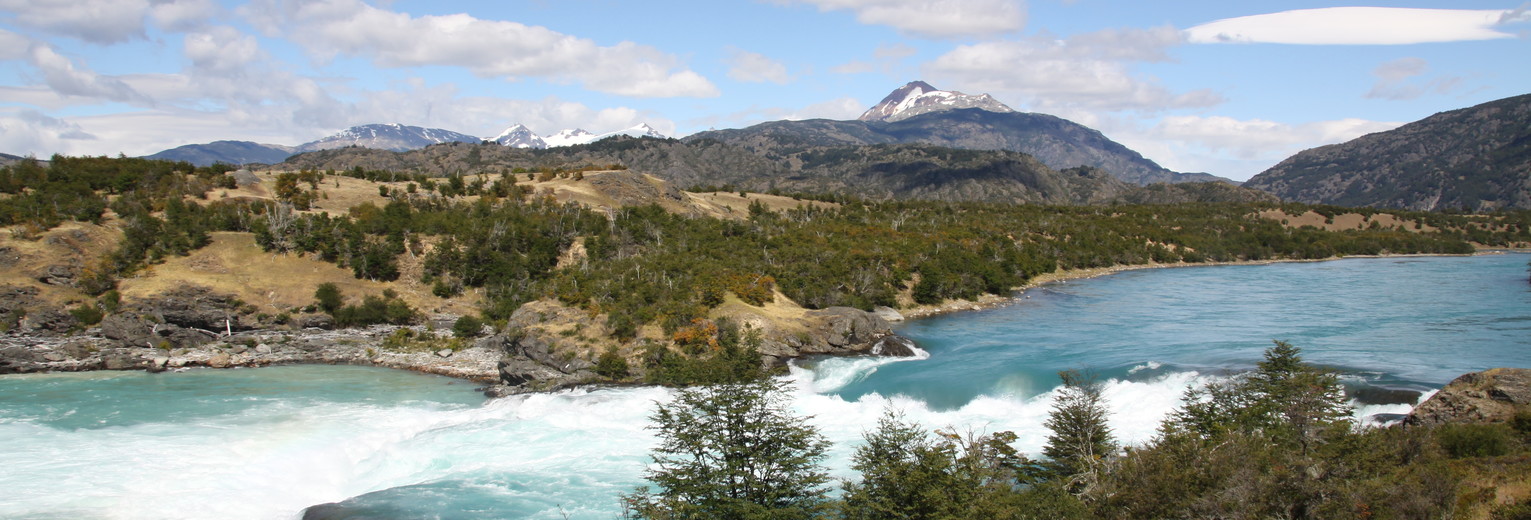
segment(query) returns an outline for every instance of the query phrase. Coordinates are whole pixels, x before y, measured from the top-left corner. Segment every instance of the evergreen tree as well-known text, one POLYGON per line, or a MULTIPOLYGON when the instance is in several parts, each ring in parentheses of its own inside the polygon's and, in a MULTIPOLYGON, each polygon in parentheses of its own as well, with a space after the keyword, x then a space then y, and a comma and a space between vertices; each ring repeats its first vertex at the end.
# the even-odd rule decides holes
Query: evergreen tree
POLYGON ((1067 480, 1070 490, 1084 492, 1097 481, 1106 458, 1112 456, 1118 448, 1107 421, 1108 414, 1100 382, 1073 370, 1059 372, 1063 385, 1045 424, 1052 431, 1042 452, 1051 459, 1049 465, 1059 477, 1067 480))
POLYGON ((646 485, 621 498, 630 517, 649 519, 766 519, 809 518, 821 515, 827 508, 828 477, 820 465, 829 444, 804 418, 794 416, 787 407, 785 383, 768 378, 752 382, 680 389, 673 403, 660 405, 651 420, 661 442, 653 451, 654 464, 645 477, 658 489, 652 490, 646 485))

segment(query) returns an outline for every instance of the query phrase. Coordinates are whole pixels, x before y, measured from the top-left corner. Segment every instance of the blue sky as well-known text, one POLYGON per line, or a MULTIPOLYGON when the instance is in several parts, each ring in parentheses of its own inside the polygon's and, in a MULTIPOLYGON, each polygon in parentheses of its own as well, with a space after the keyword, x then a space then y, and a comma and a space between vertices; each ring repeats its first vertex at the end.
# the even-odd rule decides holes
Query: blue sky
POLYGON ((1531 3, 1478 1, 1347 4, 1320 1, 880 0, 649 1, 565 0, 465 2, 402 0, 0 0, 0 152, 15 154, 142 155, 185 144, 228 139, 295 145, 362 123, 402 123, 491 136, 518 122, 543 135, 574 127, 600 133, 646 123, 677 137, 712 128, 735 128, 770 120, 812 118, 853 119, 892 90, 917 78, 947 90, 989 94, 1019 110, 1049 113, 1091 126, 1171 169, 1246 179, 1300 150, 1387 129, 1439 112, 1531 92, 1531 3))

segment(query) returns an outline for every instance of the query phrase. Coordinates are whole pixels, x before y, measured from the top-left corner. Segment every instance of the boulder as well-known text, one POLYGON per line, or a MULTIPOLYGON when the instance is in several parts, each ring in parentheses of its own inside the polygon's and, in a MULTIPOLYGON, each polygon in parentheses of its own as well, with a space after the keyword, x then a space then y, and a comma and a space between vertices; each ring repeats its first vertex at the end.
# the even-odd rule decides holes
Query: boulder
POLYGON ((874 343, 870 351, 870 354, 893 357, 915 357, 919 353, 913 341, 898 335, 889 335, 881 338, 874 343))
POLYGON ((37 274, 36 279, 43 283, 51 285, 67 287, 78 287, 77 279, 81 270, 78 265, 64 264, 56 264, 45 267, 37 274))
POLYGON ((208 288, 196 286, 183 286, 139 302, 136 306, 142 314, 154 315, 163 323, 182 327, 221 331, 231 328, 235 330, 243 330, 239 317, 239 301, 232 295, 215 293, 208 288))
POLYGON ((147 364, 147 360, 142 357, 138 352, 132 349, 109 349, 101 353, 104 368, 108 370, 127 370, 144 368, 147 364))
POLYGON ((1515 368, 1495 368, 1481 372, 1469 373, 1455 379, 1430 398, 1416 407, 1405 420, 1405 424, 1430 426, 1451 423, 1491 423, 1508 421, 1518 412, 1531 410, 1531 369, 1515 368))
POLYGON ((79 324, 78 320, 72 315, 59 309, 45 306, 28 312, 21 322, 22 328, 35 331, 45 331, 59 333, 67 332, 79 324))

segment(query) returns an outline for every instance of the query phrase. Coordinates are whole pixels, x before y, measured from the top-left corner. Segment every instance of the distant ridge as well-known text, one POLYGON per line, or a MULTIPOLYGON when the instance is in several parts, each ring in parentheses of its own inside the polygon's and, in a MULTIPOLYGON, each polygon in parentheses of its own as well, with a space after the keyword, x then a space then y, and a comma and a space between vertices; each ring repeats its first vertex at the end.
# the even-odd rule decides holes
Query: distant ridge
POLYGON ((296 153, 296 147, 255 143, 247 141, 215 141, 211 143, 186 145, 162 151, 145 157, 149 159, 184 161, 200 166, 208 166, 217 163, 239 165, 256 163, 267 164, 279 163, 296 153))
POLYGON ((1481 104, 1473 107, 1440 113, 1389 131, 1370 134, 1347 142, 1303 151, 1250 179, 1244 186, 1270 192, 1286 200, 1298 202, 1421 210, 1463 209, 1474 212, 1505 208, 1531 209, 1531 93, 1481 104))
POLYGON ((421 148, 435 144, 454 142, 477 143, 482 142, 479 137, 442 129, 403 125, 396 124, 371 124, 352 127, 330 136, 297 146, 298 151, 304 152, 354 146, 395 151, 403 151, 421 148))

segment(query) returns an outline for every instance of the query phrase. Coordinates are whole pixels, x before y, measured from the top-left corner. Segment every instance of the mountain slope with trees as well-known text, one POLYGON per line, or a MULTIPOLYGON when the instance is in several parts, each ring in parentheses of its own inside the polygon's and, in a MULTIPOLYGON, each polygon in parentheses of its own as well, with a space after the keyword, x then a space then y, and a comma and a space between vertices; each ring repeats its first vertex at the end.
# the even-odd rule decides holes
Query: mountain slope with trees
POLYGON ((1309 203, 1428 210, 1458 209, 1468 211, 1484 211, 1503 208, 1531 208, 1531 93, 1438 114, 1390 131, 1371 134, 1343 143, 1300 152, 1246 182, 1244 186, 1271 192, 1285 200, 1309 203))
POLYGON ((1128 183, 1142 185, 1160 182, 1199 182, 1228 180, 1207 174, 1172 172, 1095 130, 1061 118, 1044 114, 1015 112, 1003 113, 977 108, 967 108, 928 112, 893 122, 816 120, 767 122, 742 129, 706 131, 686 137, 687 142, 712 140, 739 145, 768 157, 786 157, 809 148, 906 143, 917 143, 972 150, 1001 150, 1027 153, 1055 170, 1083 166, 1099 168, 1128 183))
MULTIPOLYGON (((297 155, 277 168, 347 171, 356 168, 441 176, 477 171, 508 173, 616 164, 659 177, 680 186, 705 186, 777 193, 845 194, 868 199, 904 199, 1056 204, 1093 204, 1127 201, 1157 203, 1243 201, 1276 201, 1264 193, 1228 185, 1199 187, 1197 182, 1174 188, 1153 185, 1144 189, 1122 181, 1100 169, 1082 167, 1056 171, 1028 154, 999 150, 971 150, 923 144, 827 145, 813 144, 791 147, 733 144, 707 139, 687 140, 617 137, 584 145, 538 150, 516 149, 491 145, 448 144, 401 153, 352 147, 297 155)), ((833 143, 832 138, 814 143, 833 143)))

